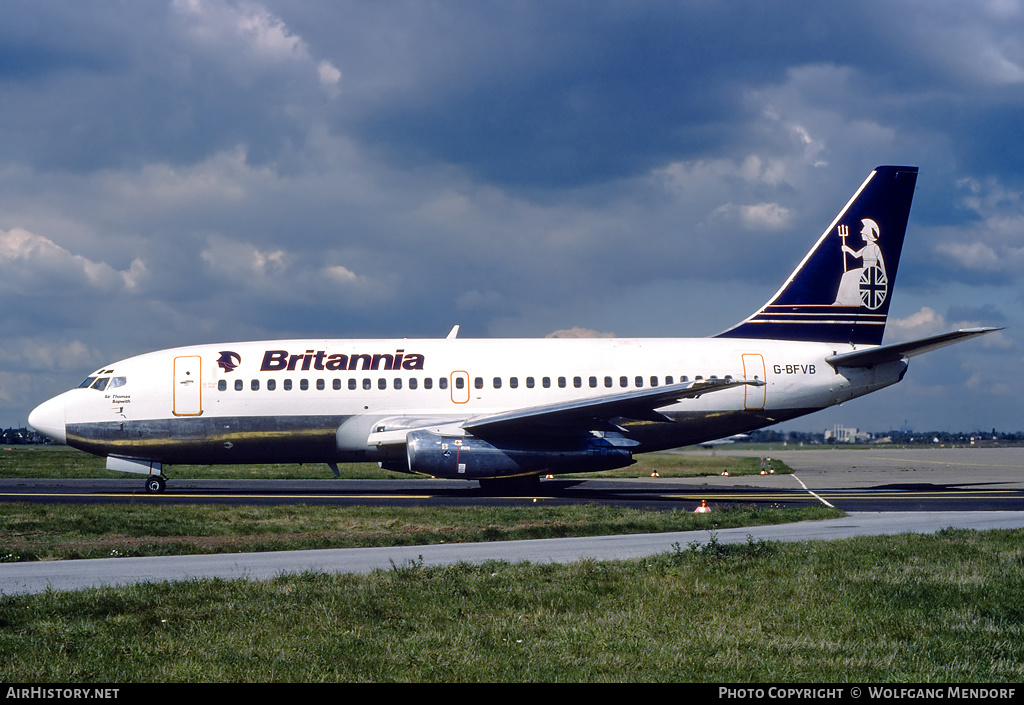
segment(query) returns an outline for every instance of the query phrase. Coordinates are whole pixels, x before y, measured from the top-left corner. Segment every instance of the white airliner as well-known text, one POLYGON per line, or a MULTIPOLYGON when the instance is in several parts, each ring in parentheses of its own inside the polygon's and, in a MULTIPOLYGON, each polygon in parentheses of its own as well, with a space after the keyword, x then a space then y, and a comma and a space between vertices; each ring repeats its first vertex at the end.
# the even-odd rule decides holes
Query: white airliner
POLYGON ((872 172, 770 301, 746 320, 716 336, 696 339, 459 339, 456 326, 446 339, 284 340, 191 346, 149 353, 103 366, 76 388, 42 403, 30 414, 29 425, 51 439, 106 458, 108 469, 145 474, 148 491, 165 490, 164 465, 323 462, 339 475, 338 463, 377 461, 386 469, 446 478, 465 478, 506 487, 536 481, 540 474, 602 470, 630 465, 634 455, 725 438, 808 414, 894 384, 902 379, 912 356, 996 330, 992 327, 962 330, 895 345, 881 345, 917 176, 917 167, 882 166, 872 172))

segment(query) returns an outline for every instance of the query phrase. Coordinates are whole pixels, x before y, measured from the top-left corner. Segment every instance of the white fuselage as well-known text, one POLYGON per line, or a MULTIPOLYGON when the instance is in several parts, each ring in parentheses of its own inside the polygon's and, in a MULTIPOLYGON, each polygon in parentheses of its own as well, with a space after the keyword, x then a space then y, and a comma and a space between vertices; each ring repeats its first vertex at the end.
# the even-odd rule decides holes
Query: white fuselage
POLYGON ((713 377, 764 381, 764 386, 742 386, 684 400, 657 410, 672 421, 621 420, 623 435, 636 443, 631 452, 646 452, 706 441, 759 428, 836 404, 898 382, 906 368, 905 361, 864 369, 832 368, 824 358, 853 348, 830 343, 705 338, 697 339, 464 339, 284 340, 184 347, 141 355, 103 367, 80 387, 50 400, 33 412, 33 427, 91 453, 163 463, 319 462, 394 461, 406 452, 401 444, 374 443, 372 436, 396 428, 415 427, 419 419, 457 434, 460 422, 482 415, 713 377))

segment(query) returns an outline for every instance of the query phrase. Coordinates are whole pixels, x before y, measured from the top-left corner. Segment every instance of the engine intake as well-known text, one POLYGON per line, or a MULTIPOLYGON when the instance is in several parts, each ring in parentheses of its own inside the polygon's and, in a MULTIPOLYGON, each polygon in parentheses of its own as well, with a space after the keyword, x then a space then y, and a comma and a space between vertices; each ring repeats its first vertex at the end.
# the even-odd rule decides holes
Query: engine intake
POLYGON ((627 448, 617 447, 602 438, 587 439, 574 446, 555 446, 543 449, 535 447, 496 446, 471 436, 446 436, 424 431, 413 431, 408 434, 406 441, 409 472, 447 478, 477 479, 512 476, 545 471, 562 473, 606 470, 634 464, 631 452, 627 448))

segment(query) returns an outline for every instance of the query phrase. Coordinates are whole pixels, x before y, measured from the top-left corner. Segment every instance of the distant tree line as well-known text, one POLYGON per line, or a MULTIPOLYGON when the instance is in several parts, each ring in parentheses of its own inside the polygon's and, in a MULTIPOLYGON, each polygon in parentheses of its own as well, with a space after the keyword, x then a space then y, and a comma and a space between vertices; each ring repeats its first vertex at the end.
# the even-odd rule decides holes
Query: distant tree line
MULTIPOLYGON (((933 444, 958 445, 969 444, 973 441, 976 445, 1009 444, 1016 444, 1024 442, 1024 432, 1004 432, 992 429, 988 431, 977 430, 968 432, 895 430, 872 433, 872 442, 890 442, 897 445, 918 444, 933 444)), ((765 430, 751 431, 746 440, 738 442, 800 445, 812 445, 816 444, 827 445, 839 444, 834 437, 826 439, 826 433, 765 430)))

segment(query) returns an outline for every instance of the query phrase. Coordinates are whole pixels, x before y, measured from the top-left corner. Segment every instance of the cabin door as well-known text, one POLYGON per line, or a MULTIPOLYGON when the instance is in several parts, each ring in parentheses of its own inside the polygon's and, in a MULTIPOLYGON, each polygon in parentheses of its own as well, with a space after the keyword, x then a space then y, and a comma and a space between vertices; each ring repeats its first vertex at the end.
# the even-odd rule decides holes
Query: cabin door
POLYGON ((201 383, 201 358, 197 356, 183 356, 174 358, 173 401, 172 413, 177 416, 197 416, 202 414, 201 383))
MULTIPOLYGON (((766 382, 765 366, 763 356, 759 354, 742 354, 742 360, 745 379, 766 382)), ((757 410, 765 407, 767 385, 756 387, 748 385, 744 387, 745 392, 744 405, 746 410, 757 410)))

